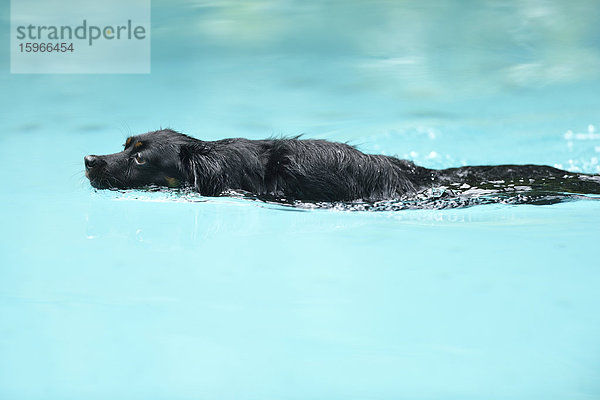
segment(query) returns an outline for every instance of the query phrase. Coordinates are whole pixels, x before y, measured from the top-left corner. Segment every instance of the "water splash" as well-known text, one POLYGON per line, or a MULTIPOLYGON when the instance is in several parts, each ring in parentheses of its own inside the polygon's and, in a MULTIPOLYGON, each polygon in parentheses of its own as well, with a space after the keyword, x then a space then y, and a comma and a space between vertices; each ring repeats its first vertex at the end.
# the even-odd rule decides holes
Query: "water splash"
MULTIPOLYGON (((564 187, 552 179, 537 181, 530 178, 529 182, 497 181, 482 182, 477 186, 456 183, 448 186, 433 187, 415 194, 408 195, 400 199, 368 202, 361 200, 346 202, 301 201, 255 195, 245 191, 228 191, 221 197, 205 197, 189 188, 167 188, 151 186, 142 190, 104 190, 96 192, 106 193, 115 200, 162 202, 208 203, 227 202, 250 201, 257 205, 290 210, 308 210, 327 209, 339 211, 394 211, 424 209, 429 210, 451 209, 493 204, 515 205, 519 204, 540 205, 547 205, 576 200, 600 200, 600 195, 563 191, 564 187)), ((590 176, 583 180, 583 184, 599 185, 600 177, 590 176)))

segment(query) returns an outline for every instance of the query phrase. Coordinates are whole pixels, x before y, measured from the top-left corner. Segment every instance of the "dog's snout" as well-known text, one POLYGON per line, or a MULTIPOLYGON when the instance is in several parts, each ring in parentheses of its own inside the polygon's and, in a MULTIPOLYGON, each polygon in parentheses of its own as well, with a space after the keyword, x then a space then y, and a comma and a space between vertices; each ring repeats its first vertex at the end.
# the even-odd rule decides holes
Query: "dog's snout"
POLYGON ((84 157, 84 162, 87 169, 92 168, 96 165, 97 159, 98 158, 92 155, 88 155, 84 157))
POLYGON ((98 156, 92 155, 88 155, 84 157, 84 161, 86 169, 91 169, 98 166, 101 162, 101 160, 98 156))

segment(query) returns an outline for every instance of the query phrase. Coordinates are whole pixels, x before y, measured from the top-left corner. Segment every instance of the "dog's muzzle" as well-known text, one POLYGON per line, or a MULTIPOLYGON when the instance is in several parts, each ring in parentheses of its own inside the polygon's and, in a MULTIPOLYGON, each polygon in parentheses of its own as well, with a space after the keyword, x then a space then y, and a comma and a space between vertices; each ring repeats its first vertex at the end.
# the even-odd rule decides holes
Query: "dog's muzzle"
POLYGON ((96 176, 101 169, 107 164, 105 160, 98 156, 94 155, 88 155, 84 157, 84 161, 86 172, 86 176, 91 179, 96 176))
POLYGON ((84 161, 86 169, 86 171, 92 170, 93 169, 97 169, 105 165, 106 165, 106 161, 95 155, 88 155, 84 157, 84 161))

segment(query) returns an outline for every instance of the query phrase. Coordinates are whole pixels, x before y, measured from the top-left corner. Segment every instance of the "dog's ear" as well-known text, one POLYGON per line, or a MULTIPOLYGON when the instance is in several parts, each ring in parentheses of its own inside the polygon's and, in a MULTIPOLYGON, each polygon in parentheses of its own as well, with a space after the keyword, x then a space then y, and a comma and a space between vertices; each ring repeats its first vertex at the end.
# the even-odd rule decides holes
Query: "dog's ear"
POLYGON ((179 152, 181 163, 181 172, 186 182, 197 190, 201 195, 215 196, 219 195, 224 189, 223 174, 221 170, 221 164, 210 157, 211 149, 203 142, 198 143, 182 145, 179 152))
POLYGON ((194 153, 192 149, 193 145, 182 145, 179 150, 179 154, 181 162, 181 163, 184 167, 190 163, 192 161, 194 153))
POLYGON ((181 146, 179 150, 180 159, 183 165, 187 165, 195 160, 200 156, 208 155, 209 151, 208 147, 203 143, 194 143, 192 144, 186 144, 181 146))

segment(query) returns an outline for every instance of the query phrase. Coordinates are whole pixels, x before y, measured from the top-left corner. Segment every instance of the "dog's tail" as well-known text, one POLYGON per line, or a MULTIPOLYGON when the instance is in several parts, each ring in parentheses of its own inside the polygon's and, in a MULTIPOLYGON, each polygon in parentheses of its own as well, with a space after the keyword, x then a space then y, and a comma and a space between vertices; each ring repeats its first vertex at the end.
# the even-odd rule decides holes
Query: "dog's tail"
POLYGON ((591 194, 600 194, 600 175, 595 175, 571 172, 548 166, 532 165, 499 165, 497 166, 473 166, 447 169, 434 171, 431 176, 434 183, 446 186, 471 187, 498 190, 525 187, 539 191, 558 193, 591 194))

